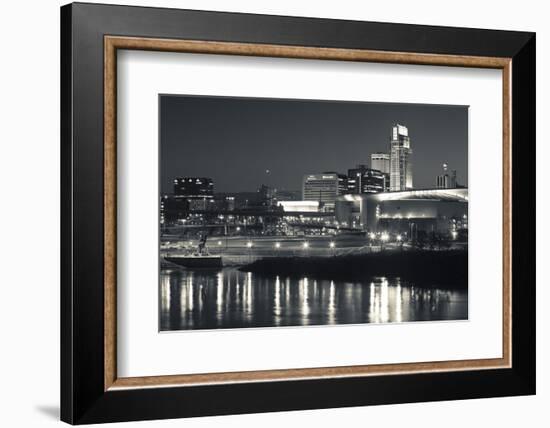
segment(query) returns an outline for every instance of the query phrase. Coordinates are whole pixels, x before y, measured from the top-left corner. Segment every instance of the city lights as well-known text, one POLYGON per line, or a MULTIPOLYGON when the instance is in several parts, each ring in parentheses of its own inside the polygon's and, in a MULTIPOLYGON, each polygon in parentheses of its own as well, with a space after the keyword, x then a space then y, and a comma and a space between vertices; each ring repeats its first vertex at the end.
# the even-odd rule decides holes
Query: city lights
MULTIPOLYGON (((408 127, 394 123, 386 135, 346 149, 344 144, 351 134, 345 132, 329 146, 326 158, 316 160, 314 156, 321 131, 296 115, 296 123, 305 128, 294 135, 295 127, 281 127, 262 121, 262 136, 268 136, 259 145, 273 146, 268 155, 254 149, 258 136, 244 126, 238 136, 244 143, 235 148, 228 146, 223 127, 214 127, 219 136, 205 135, 209 148, 197 145, 192 158, 170 161, 163 170, 160 206, 160 327, 162 331, 177 330, 401 322, 420 320, 468 319, 468 187, 457 182, 456 172, 445 165, 443 174, 431 177, 429 164, 447 151, 439 149, 442 144, 462 142, 464 151, 456 166, 462 169, 467 151, 466 131, 446 139, 449 129, 433 135, 433 149, 425 142, 416 149, 418 176, 413 185, 414 124, 409 138, 408 127), (280 138, 302 142, 281 149, 276 143, 280 138), (180 177, 170 183, 171 174, 199 173, 200 177, 180 177), (383 152, 369 153, 375 147, 383 152)), ((192 138, 201 141, 200 126, 192 138)), ((186 154, 177 148, 173 156, 186 154)), ((467 171, 458 178, 468 179, 467 171)), ((461 125, 467 130, 467 120, 461 125)), ((419 122, 422 127, 428 118, 419 122)))

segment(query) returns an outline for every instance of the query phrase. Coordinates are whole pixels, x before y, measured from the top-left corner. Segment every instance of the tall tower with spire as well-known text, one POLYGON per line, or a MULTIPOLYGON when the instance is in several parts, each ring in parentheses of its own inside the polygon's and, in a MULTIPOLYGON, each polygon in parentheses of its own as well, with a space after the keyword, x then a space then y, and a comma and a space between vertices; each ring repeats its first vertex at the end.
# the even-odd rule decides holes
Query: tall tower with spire
POLYGON ((412 159, 412 150, 407 127, 399 124, 393 124, 390 139, 390 191, 398 191, 409 190, 413 188, 412 159))

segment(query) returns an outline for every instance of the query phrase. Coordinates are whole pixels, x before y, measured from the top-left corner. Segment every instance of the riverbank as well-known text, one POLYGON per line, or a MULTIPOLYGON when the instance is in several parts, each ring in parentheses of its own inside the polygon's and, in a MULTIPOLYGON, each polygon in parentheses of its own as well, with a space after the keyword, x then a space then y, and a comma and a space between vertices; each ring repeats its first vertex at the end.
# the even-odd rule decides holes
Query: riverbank
POLYGON ((290 277, 307 277, 332 280, 358 281, 371 276, 399 277, 405 280, 420 281, 424 284, 433 284, 434 286, 461 289, 466 289, 468 285, 468 250, 433 251, 427 250, 416 250, 414 251, 385 251, 374 253, 328 257, 267 257, 243 266, 238 270, 264 275, 274 275, 290 277))

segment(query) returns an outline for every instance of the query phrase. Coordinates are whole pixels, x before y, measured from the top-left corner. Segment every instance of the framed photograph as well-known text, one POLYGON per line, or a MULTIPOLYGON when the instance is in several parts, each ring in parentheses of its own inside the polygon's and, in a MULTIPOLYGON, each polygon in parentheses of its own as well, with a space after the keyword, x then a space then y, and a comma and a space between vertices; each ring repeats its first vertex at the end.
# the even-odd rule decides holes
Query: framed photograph
POLYGON ((75 424, 535 394, 535 37, 534 33, 87 4, 76 4, 61 7, 61 153, 62 157, 61 420, 75 424))

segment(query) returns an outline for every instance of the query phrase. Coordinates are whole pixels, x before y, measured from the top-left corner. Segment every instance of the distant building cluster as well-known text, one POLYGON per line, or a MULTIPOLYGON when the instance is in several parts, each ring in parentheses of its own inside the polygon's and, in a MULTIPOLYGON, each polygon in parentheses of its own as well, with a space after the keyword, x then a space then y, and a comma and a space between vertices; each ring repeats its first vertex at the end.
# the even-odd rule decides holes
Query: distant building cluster
POLYGON ((447 189, 460 187, 457 183, 457 177, 456 170, 448 171, 448 166, 445 162, 443 165, 443 174, 436 176, 436 188, 441 189, 447 189))
POLYGON ((443 172, 435 178, 435 189, 414 189, 413 184, 413 170, 411 141, 407 127, 400 124, 394 124, 391 129, 387 152, 370 153, 370 167, 363 164, 348 169, 347 174, 331 171, 303 175, 301 191, 282 191, 262 183, 255 192, 215 193, 213 179, 208 177, 178 177, 174 179, 172 194, 162 195, 160 203, 160 215, 161 225, 182 225, 189 228, 208 225, 212 230, 223 229, 223 234, 231 233, 291 235, 307 233, 332 234, 344 230, 377 231, 381 229, 412 236, 420 230, 456 234, 467 229, 467 189, 457 184, 457 170, 450 170, 447 164, 443 164, 443 172))
POLYGON ((278 205, 278 196, 291 200, 299 200, 299 192, 281 191, 261 183, 256 192, 214 193, 214 181, 208 177, 176 177, 173 183, 173 193, 162 195, 160 201, 160 224, 173 223, 185 219, 188 224, 199 223, 205 218, 209 218, 216 213, 231 213, 235 212, 250 213, 275 211, 283 209, 278 205))
POLYGON ((412 153, 412 149, 407 127, 395 123, 392 127, 389 143, 389 153, 379 152, 370 154, 370 168, 364 165, 358 165, 354 168, 348 170, 347 175, 331 172, 325 172, 321 174, 314 174, 304 175, 302 189, 303 200, 310 201, 314 200, 318 201, 328 210, 334 209, 336 198, 343 195, 353 195, 368 194, 393 191, 413 190, 412 153))

